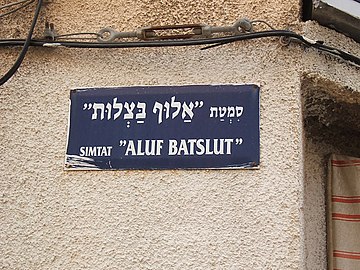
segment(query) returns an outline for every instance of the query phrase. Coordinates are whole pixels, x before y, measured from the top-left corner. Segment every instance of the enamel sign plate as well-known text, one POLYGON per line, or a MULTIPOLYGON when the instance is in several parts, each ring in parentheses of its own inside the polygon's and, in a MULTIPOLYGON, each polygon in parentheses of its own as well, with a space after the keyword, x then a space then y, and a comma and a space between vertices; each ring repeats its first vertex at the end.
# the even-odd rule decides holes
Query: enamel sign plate
POLYGON ((70 98, 70 114, 65 169, 71 169, 164 169, 227 168, 257 168, 259 164, 259 87, 255 85, 190 85, 188 86, 142 86, 132 87, 76 89, 71 91, 70 98))

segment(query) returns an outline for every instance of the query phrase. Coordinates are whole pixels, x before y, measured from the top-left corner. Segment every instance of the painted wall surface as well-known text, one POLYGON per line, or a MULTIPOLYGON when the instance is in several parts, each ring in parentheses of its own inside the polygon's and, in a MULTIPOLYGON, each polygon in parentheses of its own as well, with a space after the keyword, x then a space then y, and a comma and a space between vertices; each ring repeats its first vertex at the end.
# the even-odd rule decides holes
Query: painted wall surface
MULTIPOLYGON (((360 91, 359 69, 344 62, 294 44, 283 48, 276 37, 235 43, 201 51, 200 46, 183 48, 113 49, 31 48, 17 74, 6 84, 0 88, 0 171, 0 269, 324 269, 326 263, 323 203, 305 205, 312 215, 304 216, 304 195, 309 202, 316 200, 322 191, 320 182, 318 192, 304 194, 304 162, 301 91, 304 74, 331 80, 349 91, 360 91), (67 134, 70 89, 78 87, 130 86, 139 85, 229 84, 260 84, 260 170, 255 170, 69 171, 63 171, 67 134), (312 227, 305 231, 310 216, 312 227)), ((228 25, 243 17, 266 20, 275 27, 281 29, 289 27, 314 39, 326 40, 330 44, 360 55, 360 45, 342 35, 311 22, 299 23, 300 5, 298 1, 161 1, 74 1, 57 0, 48 2, 42 11, 36 30, 36 36, 41 37, 45 20, 53 22, 59 34, 96 31, 108 25, 122 31, 133 30, 141 26, 192 23, 203 23, 211 25, 228 25)), ((0 20, 0 35, 3 39, 25 37, 34 10, 30 8, 0 20)), ((13 64, 19 51, 15 48, 0 48, 1 70, 2 75, 13 64)), ((262 24, 258 29, 266 29, 262 24)))

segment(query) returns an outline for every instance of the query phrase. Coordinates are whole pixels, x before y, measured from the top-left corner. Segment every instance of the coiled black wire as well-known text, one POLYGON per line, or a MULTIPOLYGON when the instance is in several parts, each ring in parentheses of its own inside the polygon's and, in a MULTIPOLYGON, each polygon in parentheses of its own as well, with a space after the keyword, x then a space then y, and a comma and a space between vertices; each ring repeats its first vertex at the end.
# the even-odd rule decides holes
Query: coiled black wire
POLYGON ((41 8, 43 0, 38 0, 37 6, 35 12, 27 37, 22 43, 23 47, 15 63, 14 64, 5 75, 0 78, 0 86, 7 82, 15 73, 17 71, 21 64, 23 60, 24 59, 29 47, 31 44, 32 35, 39 15, 41 8))

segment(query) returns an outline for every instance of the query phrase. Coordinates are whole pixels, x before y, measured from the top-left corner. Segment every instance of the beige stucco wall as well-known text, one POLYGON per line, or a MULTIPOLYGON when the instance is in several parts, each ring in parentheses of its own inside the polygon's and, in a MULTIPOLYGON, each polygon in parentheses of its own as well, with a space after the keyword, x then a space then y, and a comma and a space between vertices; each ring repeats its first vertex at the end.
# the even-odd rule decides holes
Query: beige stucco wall
MULTIPOLYGON (((306 269, 324 269, 326 259, 324 241, 324 216, 314 217, 317 221, 308 232, 304 231, 308 216, 304 216, 304 177, 301 87, 304 74, 311 74, 331 80, 354 91, 359 91, 359 69, 310 49, 304 49, 296 45, 282 48, 276 38, 235 43, 203 51, 199 47, 136 49, 97 49, 31 48, 18 73, 5 85, 0 88, 0 153, 1 157, 0 198, 0 269, 306 269), (145 85, 220 84, 227 83, 258 83, 261 87, 261 165, 259 170, 123 171, 72 172, 63 170, 67 131, 69 89, 77 87, 145 85)), ((147 25, 190 23, 202 23, 217 25, 231 24, 239 18, 264 19, 278 28, 290 27, 313 38, 319 38, 360 55, 360 46, 348 38, 311 22, 299 23, 299 1, 141 1, 76 1, 54 0, 43 9, 36 34, 40 36, 46 19, 54 23, 59 34, 82 31, 97 31, 106 25, 121 30, 130 30, 147 25)), ((16 15, 0 21, 2 38, 24 36, 33 10, 28 9, 16 15)), ((0 48, 1 72, 5 72, 15 60, 18 50, 13 48, 0 48)), ((312 213, 318 213, 322 203, 315 205, 312 213)), ((306 199, 317 198, 321 189, 306 199)))
POLYGON ((309 74, 304 77, 302 84, 302 92, 304 112, 304 167, 305 171, 304 180, 304 236, 305 244, 306 262, 310 269, 315 265, 319 265, 326 253, 326 218, 325 214, 326 207, 325 198, 328 166, 329 158, 332 153, 339 153, 350 156, 356 157, 360 156, 360 92, 352 90, 332 81, 309 74))

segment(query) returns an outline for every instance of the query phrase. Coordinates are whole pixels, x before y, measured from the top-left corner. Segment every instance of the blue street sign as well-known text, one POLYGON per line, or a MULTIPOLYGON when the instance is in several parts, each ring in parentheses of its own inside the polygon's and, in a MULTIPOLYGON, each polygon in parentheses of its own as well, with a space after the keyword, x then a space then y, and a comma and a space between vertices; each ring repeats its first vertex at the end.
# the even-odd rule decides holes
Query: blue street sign
POLYGON ((75 89, 71 91, 70 98, 71 105, 65 168, 70 169, 136 169, 223 168, 255 168, 259 166, 259 87, 255 85, 190 85, 188 86, 141 86, 131 87, 75 89))

